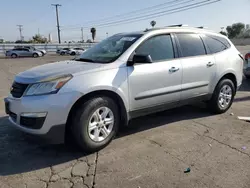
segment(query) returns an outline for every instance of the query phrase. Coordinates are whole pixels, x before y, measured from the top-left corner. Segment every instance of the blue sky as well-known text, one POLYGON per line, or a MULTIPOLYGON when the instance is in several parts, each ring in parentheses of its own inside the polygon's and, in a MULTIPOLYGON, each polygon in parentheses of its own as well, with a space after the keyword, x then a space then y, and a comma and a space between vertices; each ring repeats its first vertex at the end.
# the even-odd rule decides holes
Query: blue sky
MULTIPOLYGON (((15 0, 10 1, 1 1, 0 11, 2 16, 0 18, 1 25, 0 34, 0 38, 4 38, 6 40, 15 40, 19 39, 19 32, 16 25, 21 23, 23 26, 23 36, 27 39, 31 38, 37 32, 39 27, 39 33, 47 37, 50 32, 54 42, 57 38, 55 8, 50 5, 53 3, 58 3, 63 5, 59 8, 60 22, 62 29, 61 35, 62 41, 69 40, 73 40, 77 41, 81 39, 81 34, 80 27, 84 26, 84 39, 91 38, 90 28, 91 26, 95 26, 94 21, 113 16, 156 5, 167 2, 172 0, 97 0, 15 0)), ((156 18, 152 18, 142 21, 113 26, 105 27, 100 28, 96 27, 97 31, 97 40, 100 40, 106 37, 106 32, 110 35, 120 32, 142 30, 148 27, 150 27, 149 22, 154 19, 157 23, 156 27, 182 23, 192 26, 205 26, 213 30, 220 31, 220 28, 236 22, 250 23, 250 0, 221 0, 220 2, 202 7, 156 18)), ((193 0, 196 1, 203 1, 201 0, 193 0)))

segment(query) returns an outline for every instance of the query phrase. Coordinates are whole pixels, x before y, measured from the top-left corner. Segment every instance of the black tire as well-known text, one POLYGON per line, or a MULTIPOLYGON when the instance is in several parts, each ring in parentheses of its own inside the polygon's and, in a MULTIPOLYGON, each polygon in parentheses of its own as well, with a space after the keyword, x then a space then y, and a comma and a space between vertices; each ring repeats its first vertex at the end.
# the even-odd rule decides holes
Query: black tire
POLYGON ((45 55, 44 52, 41 51, 43 57, 45 55))
POLYGON ((108 97, 100 96, 102 97, 97 97, 89 100, 82 105, 76 112, 73 120, 72 131, 74 137, 77 143, 81 148, 83 150, 89 152, 93 152, 98 151, 106 146, 110 143, 117 133, 120 120, 120 115, 119 110, 116 104, 113 100, 108 97), (88 128, 89 122, 92 115, 97 109, 98 109, 102 107, 108 107, 113 113, 114 117, 114 121, 113 128, 110 133, 103 141, 97 142, 92 140, 89 135, 88 128))
POLYGON ((40 56, 36 53, 34 53, 33 56, 35 58, 39 57, 40 56))
POLYGON ((224 79, 219 82, 214 91, 212 98, 208 102, 208 106, 213 113, 217 114, 221 114, 226 112, 231 106, 233 102, 235 95, 236 92, 234 83, 229 79, 224 79), (228 105, 223 108, 219 103, 219 98, 220 92, 224 85, 225 87, 226 85, 230 87, 232 92, 232 96, 231 100, 228 105))
POLYGON ((17 54, 13 53, 12 55, 11 53, 11 58, 17 58, 17 54))
POLYGON ((65 52, 60 52, 60 55, 65 55, 65 52))
POLYGON ((245 75, 246 79, 250 79, 250 75, 245 75))
POLYGON ((69 54, 73 56, 76 55, 76 52, 72 52, 73 53, 69 54))

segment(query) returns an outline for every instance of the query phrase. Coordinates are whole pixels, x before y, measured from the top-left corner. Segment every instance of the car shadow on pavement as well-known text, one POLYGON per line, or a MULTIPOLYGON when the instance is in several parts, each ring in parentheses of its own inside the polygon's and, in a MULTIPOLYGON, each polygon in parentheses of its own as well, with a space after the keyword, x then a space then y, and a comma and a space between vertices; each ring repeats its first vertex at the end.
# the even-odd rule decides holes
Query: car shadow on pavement
POLYGON ((137 118, 133 120, 129 123, 129 126, 123 129, 118 134, 118 138, 121 137, 129 135, 143 131, 166 125, 175 122, 183 121, 184 120, 194 119, 211 116, 213 115, 206 109, 204 104, 199 104, 195 106, 191 105, 190 105, 177 108, 161 112, 143 117, 137 118))
MULTIPOLYGON (((60 144, 54 145, 44 142, 43 139, 36 136, 26 134, 8 125, 7 117, 0 117, 0 175, 4 176, 11 175, 28 172, 48 168, 75 160, 79 158, 83 158, 89 155, 82 152, 77 148, 72 145, 68 145, 60 144)), ((129 123, 129 126, 124 128, 120 130, 116 139, 139 132, 151 129, 165 125, 172 122, 176 122, 184 120, 200 118, 204 117, 211 116, 205 108, 192 106, 185 106, 179 108, 166 111, 135 119, 129 123)))

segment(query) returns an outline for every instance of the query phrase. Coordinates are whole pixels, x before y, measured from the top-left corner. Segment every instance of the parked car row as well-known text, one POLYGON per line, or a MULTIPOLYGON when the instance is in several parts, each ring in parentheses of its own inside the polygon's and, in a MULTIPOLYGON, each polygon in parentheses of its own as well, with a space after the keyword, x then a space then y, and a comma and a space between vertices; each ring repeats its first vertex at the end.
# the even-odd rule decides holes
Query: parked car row
POLYGON ((32 46, 15 46, 13 49, 9 50, 7 50, 5 54, 7 58, 8 57, 14 58, 21 57, 33 57, 35 58, 43 56, 47 53, 45 50, 41 50, 37 49, 32 46))
POLYGON ((81 54, 86 50, 82 48, 61 48, 63 49, 59 49, 55 52, 58 54, 63 55, 80 55, 81 54))

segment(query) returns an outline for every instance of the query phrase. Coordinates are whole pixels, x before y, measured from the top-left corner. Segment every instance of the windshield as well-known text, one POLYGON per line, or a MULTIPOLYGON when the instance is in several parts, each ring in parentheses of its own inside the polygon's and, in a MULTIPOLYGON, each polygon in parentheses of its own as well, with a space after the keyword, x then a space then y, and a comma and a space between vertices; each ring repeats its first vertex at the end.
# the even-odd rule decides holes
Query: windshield
POLYGON ((137 34, 131 35, 133 34, 128 35, 124 35, 120 34, 122 35, 115 35, 108 38, 86 51, 79 57, 75 60, 82 61, 80 60, 84 61, 88 60, 90 62, 109 63, 116 60, 118 58, 137 40, 143 35, 141 34, 137 34))

